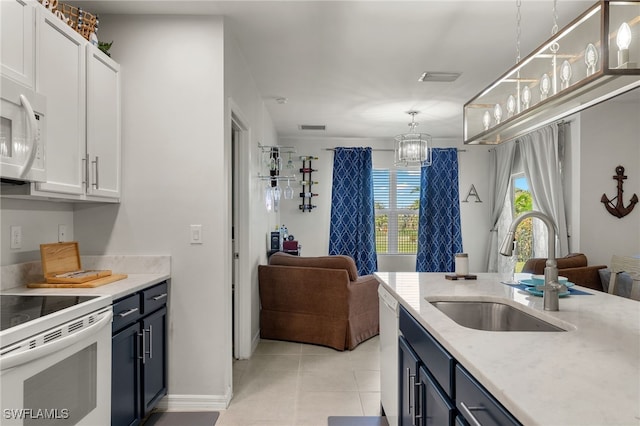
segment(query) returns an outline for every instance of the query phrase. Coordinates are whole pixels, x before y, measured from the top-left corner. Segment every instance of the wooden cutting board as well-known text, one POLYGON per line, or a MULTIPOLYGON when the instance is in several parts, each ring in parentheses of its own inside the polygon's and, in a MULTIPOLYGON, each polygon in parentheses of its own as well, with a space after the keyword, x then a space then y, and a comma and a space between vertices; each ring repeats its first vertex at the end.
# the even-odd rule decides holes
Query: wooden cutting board
POLYGON ((97 287, 111 283, 120 280, 127 278, 127 274, 114 274, 104 277, 78 284, 68 283, 31 283, 26 286, 32 288, 92 288, 97 287))

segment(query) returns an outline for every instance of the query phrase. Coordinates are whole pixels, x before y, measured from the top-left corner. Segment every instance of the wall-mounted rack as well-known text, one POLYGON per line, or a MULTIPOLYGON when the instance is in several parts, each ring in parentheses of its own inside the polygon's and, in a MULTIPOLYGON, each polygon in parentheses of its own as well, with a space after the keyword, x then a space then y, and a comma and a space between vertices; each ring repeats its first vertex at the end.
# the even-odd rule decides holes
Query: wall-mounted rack
POLYGON ((300 193, 301 201, 299 208, 302 212, 306 211, 310 212, 318 206, 312 204, 312 199, 319 195, 313 192, 313 186, 319 183, 312 180, 312 173, 318 171, 312 167, 312 160, 317 160, 319 157, 307 156, 301 156, 299 160, 302 160, 302 166, 299 170, 302 176, 301 184, 302 186, 302 192, 300 193))

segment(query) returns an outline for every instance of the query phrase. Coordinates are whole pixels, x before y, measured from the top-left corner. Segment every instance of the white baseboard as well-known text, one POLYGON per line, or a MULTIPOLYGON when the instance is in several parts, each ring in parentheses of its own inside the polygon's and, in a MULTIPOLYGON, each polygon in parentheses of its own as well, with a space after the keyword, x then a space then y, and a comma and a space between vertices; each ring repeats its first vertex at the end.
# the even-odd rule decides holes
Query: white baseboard
POLYGON ((157 408, 160 411, 212 411, 225 410, 228 406, 231 399, 231 393, 227 395, 167 395, 158 403, 157 408))
POLYGON ((258 330, 256 334, 254 336, 252 340, 251 347, 251 355, 254 353, 260 341, 260 330, 258 330))

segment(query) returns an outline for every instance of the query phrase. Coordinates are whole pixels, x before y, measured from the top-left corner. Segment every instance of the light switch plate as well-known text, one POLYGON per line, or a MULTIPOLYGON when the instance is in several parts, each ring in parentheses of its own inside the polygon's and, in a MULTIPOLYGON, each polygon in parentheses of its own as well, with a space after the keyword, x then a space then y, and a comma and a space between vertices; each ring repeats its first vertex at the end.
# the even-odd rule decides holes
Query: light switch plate
POLYGON ((193 244, 203 244, 202 231, 202 225, 197 224, 199 225, 190 225, 190 243, 193 244))

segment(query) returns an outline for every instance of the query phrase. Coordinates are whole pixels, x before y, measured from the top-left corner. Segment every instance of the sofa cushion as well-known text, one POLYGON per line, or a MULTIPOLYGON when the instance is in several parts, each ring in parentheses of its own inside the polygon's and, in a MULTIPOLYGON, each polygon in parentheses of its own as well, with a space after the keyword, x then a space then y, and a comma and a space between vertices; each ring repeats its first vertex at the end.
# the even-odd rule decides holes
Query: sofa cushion
POLYGON ((358 272, 354 261, 350 256, 342 255, 337 255, 314 257, 305 257, 297 256, 281 252, 277 252, 270 256, 269 261, 270 265, 318 268, 335 269, 342 269, 347 270, 350 281, 354 281, 358 279, 358 272))

